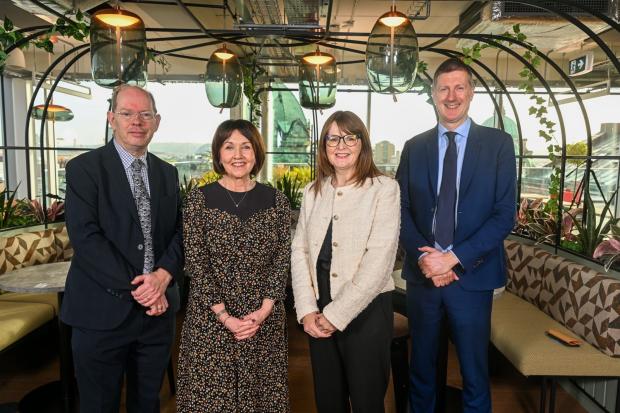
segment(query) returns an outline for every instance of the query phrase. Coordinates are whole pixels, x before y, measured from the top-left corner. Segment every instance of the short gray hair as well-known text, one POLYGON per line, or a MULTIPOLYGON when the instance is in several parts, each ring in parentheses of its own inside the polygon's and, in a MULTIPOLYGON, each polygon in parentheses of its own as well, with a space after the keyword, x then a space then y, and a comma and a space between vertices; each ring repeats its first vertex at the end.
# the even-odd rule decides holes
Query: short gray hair
POLYGON ((111 110, 113 113, 116 109, 118 97, 121 91, 132 88, 132 89, 136 89, 141 91, 147 95, 151 102, 152 107, 154 112, 157 113, 156 103, 154 97, 150 92, 135 85, 121 84, 113 89, 111 101, 111 110))

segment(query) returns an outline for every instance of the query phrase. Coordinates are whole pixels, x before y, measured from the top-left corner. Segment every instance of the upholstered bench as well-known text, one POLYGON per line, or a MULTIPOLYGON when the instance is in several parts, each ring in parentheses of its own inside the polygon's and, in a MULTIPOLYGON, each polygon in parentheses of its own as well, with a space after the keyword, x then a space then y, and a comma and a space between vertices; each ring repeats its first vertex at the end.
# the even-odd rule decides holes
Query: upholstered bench
POLYGON ((525 245, 508 239, 505 243, 508 272, 506 291, 494 300, 491 327, 491 342, 524 376, 539 376, 543 378, 541 392, 541 411, 546 407, 546 384, 550 383, 549 411, 554 410, 556 378, 561 377, 620 377, 620 334, 620 281, 595 271, 587 267, 550 253, 536 246, 525 245), (546 336, 545 330, 554 329, 582 340, 581 347, 568 347, 546 336))
MULTIPOLYGON (((57 228, 40 231, 26 232, 9 236, 3 236, 0 232, 0 276, 15 269, 47 263, 70 260, 73 253, 64 225, 57 228)), ((58 314, 58 300, 56 294, 33 294, 4 292, 0 294, 0 351, 4 350, 22 338, 53 320, 58 314)))

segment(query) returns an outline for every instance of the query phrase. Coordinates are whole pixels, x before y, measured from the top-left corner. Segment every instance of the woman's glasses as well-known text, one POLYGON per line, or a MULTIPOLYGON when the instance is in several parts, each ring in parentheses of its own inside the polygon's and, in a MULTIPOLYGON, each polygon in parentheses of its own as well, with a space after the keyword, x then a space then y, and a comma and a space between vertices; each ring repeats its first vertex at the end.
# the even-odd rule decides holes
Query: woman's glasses
POLYGON ((326 135, 325 140, 326 145, 330 147, 334 147, 338 146, 341 140, 343 141, 345 145, 351 147, 356 145, 359 138, 356 134, 348 134, 343 136, 335 135, 326 135))

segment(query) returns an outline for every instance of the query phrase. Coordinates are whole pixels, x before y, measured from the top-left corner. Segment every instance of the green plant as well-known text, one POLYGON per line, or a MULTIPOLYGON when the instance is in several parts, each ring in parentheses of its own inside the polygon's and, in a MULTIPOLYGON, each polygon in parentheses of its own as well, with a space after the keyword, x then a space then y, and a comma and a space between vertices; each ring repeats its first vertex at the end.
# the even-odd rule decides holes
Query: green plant
MULTIPOLYGON (((54 44, 51 39, 52 35, 59 34, 82 42, 89 35, 90 27, 84 20, 84 15, 80 10, 68 12, 64 17, 59 17, 55 24, 51 25, 47 31, 41 36, 25 43, 21 48, 26 48, 31 44, 36 47, 46 51, 49 53, 54 53, 54 44), (74 17, 75 21, 70 18, 70 16, 74 17)), ((8 54, 5 52, 9 47, 13 46, 24 38, 23 34, 19 31, 15 29, 11 20, 5 16, 3 25, 0 29, 0 73, 3 71, 8 54)))
POLYGON ((266 74, 266 70, 258 65, 256 56, 255 54, 250 57, 242 64, 243 78, 243 91, 248 101, 250 108, 250 121, 258 128, 260 125, 260 120, 262 116, 261 107, 262 102, 260 96, 261 91, 259 87, 257 87, 257 80, 259 76, 266 74))
POLYGON ((292 173, 288 172, 283 175, 279 180, 276 180, 276 188, 282 192, 286 196, 289 201, 291 209, 295 210, 300 208, 301 204, 302 196, 302 190, 301 192, 302 183, 292 173))
POLYGON ((603 241, 606 235, 610 234, 612 226, 616 226, 620 220, 614 216, 611 207, 619 189, 616 189, 605 203, 599 217, 597 216, 594 204, 590 195, 589 190, 584 191, 585 216, 580 216, 575 213, 568 212, 571 219, 577 232, 576 236, 576 240, 580 247, 582 253, 593 257, 596 249, 603 241))
POLYGON ((44 211, 43 207, 37 199, 30 200, 27 204, 31 215, 37 222, 42 224, 46 222, 55 222, 64 218, 64 202, 61 197, 51 194, 47 194, 47 197, 54 199, 50 206, 44 211))
POLYGON ((593 254, 593 258, 599 259, 603 262, 605 271, 608 271, 620 258, 620 228, 616 225, 611 225, 611 234, 608 239, 601 242, 596 248, 593 254))
POLYGON ((36 221, 30 212, 27 202, 16 198, 17 188, 13 191, 6 189, 0 192, 0 229, 22 226, 36 223, 36 221))

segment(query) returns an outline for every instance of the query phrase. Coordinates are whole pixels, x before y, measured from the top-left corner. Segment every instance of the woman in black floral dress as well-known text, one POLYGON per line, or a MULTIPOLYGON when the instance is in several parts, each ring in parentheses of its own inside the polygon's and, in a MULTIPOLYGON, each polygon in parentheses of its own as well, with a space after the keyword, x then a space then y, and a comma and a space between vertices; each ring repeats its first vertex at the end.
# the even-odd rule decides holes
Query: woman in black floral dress
POLYGON ((286 316, 283 303, 290 258, 290 208, 287 199, 281 192, 251 180, 251 175, 256 175, 264 161, 265 151, 259 132, 251 123, 243 120, 228 120, 217 128, 212 144, 214 169, 223 176, 219 181, 190 191, 184 210, 184 241, 187 269, 191 276, 190 297, 182 333, 179 363, 177 406, 179 412, 256 413, 288 412, 286 316))

